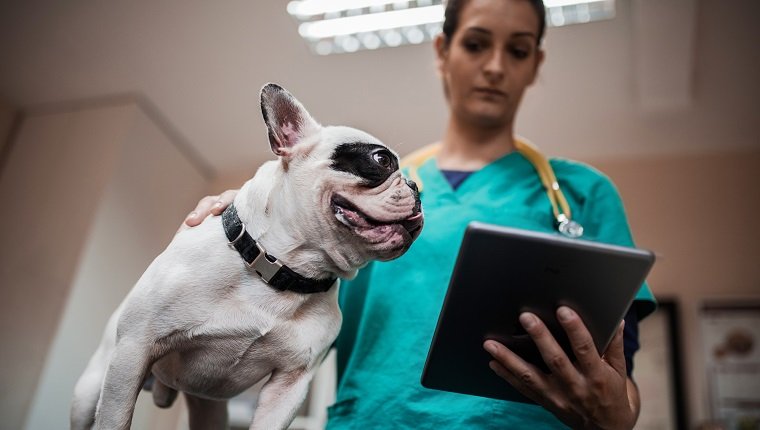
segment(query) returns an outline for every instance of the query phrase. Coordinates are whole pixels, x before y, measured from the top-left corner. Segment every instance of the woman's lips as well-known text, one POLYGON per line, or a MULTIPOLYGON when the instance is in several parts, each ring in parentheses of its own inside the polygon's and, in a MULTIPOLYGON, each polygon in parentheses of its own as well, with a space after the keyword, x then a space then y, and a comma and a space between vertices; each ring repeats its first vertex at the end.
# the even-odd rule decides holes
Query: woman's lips
POLYGON ((482 88, 478 88, 474 89, 475 93, 489 96, 494 97, 506 97, 506 93, 500 90, 491 88, 486 88, 480 87, 482 88))

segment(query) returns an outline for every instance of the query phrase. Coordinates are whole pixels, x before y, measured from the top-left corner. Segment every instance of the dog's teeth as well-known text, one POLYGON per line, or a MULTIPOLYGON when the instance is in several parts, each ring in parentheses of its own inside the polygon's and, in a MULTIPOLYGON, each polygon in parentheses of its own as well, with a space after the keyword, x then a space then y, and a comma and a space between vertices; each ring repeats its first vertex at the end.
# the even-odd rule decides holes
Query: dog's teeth
POLYGON ((336 213, 336 218, 343 224, 349 227, 351 227, 352 226, 348 220, 345 217, 342 210, 338 209, 340 210, 336 213))

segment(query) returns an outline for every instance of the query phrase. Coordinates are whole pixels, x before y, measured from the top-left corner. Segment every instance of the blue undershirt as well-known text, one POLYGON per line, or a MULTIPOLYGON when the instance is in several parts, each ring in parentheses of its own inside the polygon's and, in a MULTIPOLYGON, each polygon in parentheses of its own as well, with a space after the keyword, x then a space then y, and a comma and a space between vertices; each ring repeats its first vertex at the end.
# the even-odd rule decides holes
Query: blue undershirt
MULTIPOLYGON (((624 333, 624 353, 626 361, 626 368, 628 376, 631 376, 633 368, 633 357, 635 353, 640 347, 639 341, 638 318, 634 307, 630 307, 624 318, 625 322, 624 333)), ((441 170, 441 172, 454 190, 455 190, 474 172, 470 171, 441 170)))

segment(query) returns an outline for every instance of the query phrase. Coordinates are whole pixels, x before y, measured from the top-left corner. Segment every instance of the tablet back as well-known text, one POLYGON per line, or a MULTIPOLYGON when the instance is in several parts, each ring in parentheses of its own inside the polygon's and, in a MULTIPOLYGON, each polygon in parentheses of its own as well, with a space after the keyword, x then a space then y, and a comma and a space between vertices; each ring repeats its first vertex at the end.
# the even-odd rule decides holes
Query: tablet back
POLYGON ((526 360, 546 369, 536 347, 517 320, 522 311, 531 311, 543 320, 570 357, 574 359, 567 338, 556 319, 555 312, 560 305, 567 305, 579 314, 589 329, 599 351, 604 351, 654 262, 654 255, 648 251, 567 238, 557 235, 521 230, 473 222, 466 230, 429 351, 421 380, 424 387, 499 399, 530 402, 491 370, 488 364, 493 358, 481 347, 486 339, 494 339, 504 344, 526 360))

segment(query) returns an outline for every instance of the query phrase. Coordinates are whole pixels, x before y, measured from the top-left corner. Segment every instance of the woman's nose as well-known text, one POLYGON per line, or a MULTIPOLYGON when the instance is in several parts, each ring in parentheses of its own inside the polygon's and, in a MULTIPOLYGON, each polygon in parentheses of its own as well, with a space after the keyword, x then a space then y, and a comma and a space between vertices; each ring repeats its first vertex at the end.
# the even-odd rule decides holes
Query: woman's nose
POLYGON ((504 76, 504 66, 503 62, 504 58, 504 54, 499 50, 494 50, 488 58, 484 66, 483 71, 487 78, 492 81, 497 81, 501 80, 504 76))

